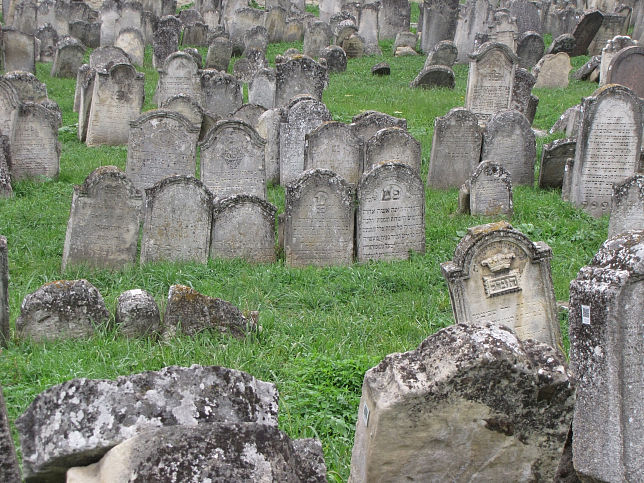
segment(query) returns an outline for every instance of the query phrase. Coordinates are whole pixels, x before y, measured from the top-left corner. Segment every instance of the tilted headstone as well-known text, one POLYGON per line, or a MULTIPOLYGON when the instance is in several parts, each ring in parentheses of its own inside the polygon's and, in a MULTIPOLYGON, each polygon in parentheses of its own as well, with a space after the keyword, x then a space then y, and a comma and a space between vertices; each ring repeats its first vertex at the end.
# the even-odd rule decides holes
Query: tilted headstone
POLYGON ((351 126, 355 134, 365 142, 366 142, 381 129, 389 127, 398 127, 407 130, 407 121, 403 118, 398 118, 381 112, 368 110, 356 115, 352 119, 351 126))
POLYGON ((638 171, 642 140, 642 128, 644 104, 630 89, 617 85, 609 85, 599 89, 591 96, 583 99, 581 124, 578 133, 574 164, 570 177, 569 192, 561 192, 574 204, 593 216, 597 217, 609 213, 612 193, 612 184, 621 182, 638 171))
POLYGON ((304 172, 291 183, 286 186, 284 238, 285 261, 288 266, 299 267, 310 265, 319 266, 350 265, 353 259, 354 231, 355 224, 353 194, 351 187, 341 178, 330 171, 317 169, 304 172))
POLYGON ((206 69, 201 72, 202 107, 207 111, 219 116, 226 117, 236 111, 243 104, 242 85, 236 78, 228 74, 210 69, 206 69))
MULTIPOLYGON (((1 385, 0 388, 0 474, 6 483, 19 483, 22 481, 20 471, 20 467, 18 461, 9 423, 7 411, 1 385)), ((4 238, 0 237, 0 245, 4 238)))
POLYGON ((405 164, 413 169, 416 173, 420 173, 421 165, 421 144, 412 135, 402 128, 396 127, 390 127, 379 130, 372 137, 368 139, 365 145, 365 154, 364 171, 366 172, 382 162, 389 161, 395 161, 399 163, 405 164))
POLYGON ((617 53, 610 62, 607 72, 606 79, 606 84, 617 84, 625 86, 631 89, 639 98, 644 98, 644 82, 641 81, 644 79, 644 47, 638 46, 629 47, 622 50, 617 53))
POLYGON ((200 146, 201 150, 200 173, 200 178, 216 198, 221 198, 238 194, 247 194, 256 196, 262 199, 266 199, 266 175, 264 161, 265 142, 251 126, 242 121, 232 120, 219 121, 209 132, 200 146))
POLYGON ((275 105, 276 74, 274 69, 262 68, 255 73, 248 86, 248 98, 250 103, 259 105, 267 109, 272 109, 275 105))
POLYGON ((159 78, 155 94, 155 99, 158 105, 162 104, 168 99, 179 94, 185 94, 201 102, 202 95, 200 74, 199 67, 191 56, 184 52, 174 52, 167 57, 164 63, 162 70, 159 70, 159 78))
POLYGON ((585 55, 588 53, 588 48, 601 26, 603 21, 603 15, 598 9, 584 13, 583 15, 579 20, 573 32, 572 33, 575 39, 575 47, 570 57, 585 55))
POLYGON ((457 62, 462 63, 466 63, 470 62, 469 55, 474 51, 475 37, 477 33, 483 33, 487 32, 489 24, 493 22, 494 16, 494 6, 487 0, 468 0, 459 10, 459 18, 454 37, 454 41, 458 50, 458 57, 457 62))
POLYGON ((605 12, 603 15, 602 23, 596 34, 588 47, 588 51, 589 55, 601 55, 601 51, 608 41, 619 35, 626 35, 628 30, 629 23, 628 18, 617 13, 611 13, 605 12))
POLYGON ((271 263, 276 260, 275 239, 275 219, 277 208, 266 201, 255 196, 242 194, 224 198, 213 204, 213 219, 210 252, 210 258, 242 258, 247 261, 263 263, 271 263))
POLYGON ((137 248, 143 200, 142 194, 126 176, 116 166, 104 166, 96 169, 86 178, 83 184, 74 187, 62 258, 62 271, 68 266, 81 264, 100 268, 120 268, 127 264, 136 263, 137 248))
POLYGON ((194 365, 190 367, 169 366, 159 370, 119 377, 115 380, 73 379, 52 387, 38 395, 16 422, 20 435, 25 479, 63 480, 67 469, 74 465, 82 466, 96 461, 112 447, 148 430, 172 426, 185 426, 192 431, 196 425, 224 421, 232 423, 248 422, 261 423, 277 428, 278 392, 273 384, 261 381, 246 373, 222 367, 194 365), (69 440, 68 434, 74 434, 74 440, 69 440))
POLYGON ((85 47, 76 39, 72 37, 66 37, 59 41, 57 45, 52 67, 50 73, 52 77, 75 78, 79 68, 83 63, 83 58, 85 54, 85 47))
POLYGON ((363 172, 363 156, 364 146, 362 140, 355 135, 349 125, 334 121, 329 121, 321 124, 305 135, 304 160, 304 170, 319 168, 333 171, 347 182, 355 186, 358 182, 363 172))
POLYGON ((164 179, 145 191, 146 200, 145 204, 140 257, 141 264, 161 260, 207 262, 209 249, 212 213, 212 195, 202 182, 192 177, 184 176, 173 176, 164 179))
POLYGON ((113 45, 122 49, 128 54, 131 59, 133 64, 139 66, 143 67, 145 48, 145 38, 140 30, 133 28, 124 28, 117 34, 113 45))
POLYGON ((581 118, 581 109, 580 105, 576 105, 567 109, 560 117, 549 131, 548 133, 552 134, 556 132, 564 132, 567 138, 576 138, 581 118))
POLYGON ((493 116, 487 125, 483 134, 483 139, 481 155, 481 160, 491 160, 503 166, 511 174, 513 185, 527 185, 532 186, 534 182, 534 167, 536 160, 536 139, 528 120, 519 111, 509 110, 499 112, 493 116))
POLYGON ((517 48, 516 53, 519 58, 519 67, 530 70, 543 56, 545 47, 543 38, 539 33, 532 31, 526 31, 517 39, 517 48))
POLYGON ((20 71, 35 73, 36 40, 34 35, 26 34, 8 27, 3 27, 2 32, 2 65, 5 72, 20 71))
POLYGON ((456 324, 481 325, 487 323, 506 326, 514 330, 520 340, 534 339, 558 350, 562 349, 562 344, 550 266, 553 251, 543 242, 534 242, 504 221, 470 228, 455 250, 454 261, 441 263, 441 270, 448 284, 456 324))
POLYGON ((178 94, 167 99, 162 103, 160 104, 160 108, 169 111, 177 112, 187 118, 193 126, 200 130, 202 125, 204 114, 203 110, 200 105, 199 101, 185 94, 178 94))
POLYGON ((379 40, 394 39, 399 32, 408 32, 410 29, 411 6, 408 0, 379 0, 380 4, 380 8, 378 12, 378 36, 379 40))
POLYGON ((572 67, 570 61, 568 54, 562 52, 555 54, 548 54, 541 58, 539 62, 534 67, 532 71, 537 78, 534 88, 566 88, 569 83, 569 74, 572 67))
MULTIPOLYGON (((613 39, 609 40, 603 48, 601 53, 599 85, 602 86, 608 83, 607 80, 608 69, 612 59, 624 48, 636 45, 636 42, 631 37, 625 36, 615 36, 613 39)), ((626 86, 633 90, 633 86, 626 86)), ((621 83, 619 82, 610 82, 613 83, 621 83)), ((632 70, 631 68, 626 70, 632 70)))
POLYGON ((482 142, 482 131, 474 114, 465 108, 453 108, 445 116, 436 118, 434 124, 434 134, 431 151, 427 182, 428 187, 436 189, 458 188, 469 179, 470 175, 479 162, 482 142))
POLYGON ((410 82, 410 88, 423 88, 427 89, 438 88, 454 89, 455 85, 455 75, 453 71, 450 67, 442 65, 431 65, 428 67, 423 68, 414 80, 410 82))
MULTIPOLYGON (((6 347, 10 339, 10 324, 9 311, 8 288, 9 276, 8 253, 7 238, 1 235, 0 236, 0 347, 6 347)), ((1 452, 0 454, 9 454, 10 453, 1 452)))
POLYGON ((233 47, 232 43, 227 37, 216 37, 209 45, 207 54, 205 67, 208 69, 215 69, 223 72, 227 72, 231 59, 233 47))
POLYGON ((115 322, 118 332, 128 338, 139 337, 145 337, 158 335, 161 331, 161 324, 159 308, 151 294, 144 290, 138 289, 133 289, 121 293, 117 299, 115 315, 115 322))
POLYGON ((108 71, 97 71, 94 83, 91 105, 88 117, 87 126, 86 145, 91 146, 104 144, 111 145, 127 144, 131 121, 139 117, 144 98, 144 87, 145 79, 144 74, 137 72, 131 64, 118 63, 111 66, 108 71))
POLYGON ((608 238, 612 237, 630 230, 644 230, 644 175, 639 174, 631 177, 622 183, 614 185, 613 192, 608 230, 608 238))
POLYGON ((411 252, 425 253, 425 206, 424 185, 418 173, 409 166, 395 162, 383 162, 362 176, 357 188, 357 198, 358 204, 356 220, 356 257, 358 262, 373 260, 397 260, 408 259, 411 252))
POLYGON ((577 382, 575 408, 573 420, 573 465, 580 477, 589 481, 640 481, 644 476, 644 444, 644 421, 641 416, 644 411, 644 367, 642 363, 644 359, 644 314, 642 302, 644 298, 644 231, 631 231, 616 236, 605 242, 588 266, 583 267, 570 286, 570 307, 569 318, 571 370, 577 382))
POLYGON ((513 213, 513 201, 511 175, 502 166, 489 160, 480 162, 468 180, 459 190, 459 212, 487 216, 507 215, 511 217, 513 213))
MULTIPOLYGON (((17 336, 21 339, 30 339, 35 342, 40 342, 51 340, 73 338, 87 338, 93 336, 96 330, 105 327, 109 322, 109 313, 105 306, 102 296, 96 288, 86 280, 59 280, 44 284, 36 291, 25 296, 21 305, 21 312, 15 323, 17 336)), ((28 465, 28 450, 22 445, 25 477, 29 476, 28 465)))
POLYGON ((53 61, 59 36, 55 28, 50 23, 46 23, 39 28, 35 35, 36 38, 40 41, 39 56, 38 61, 43 62, 51 62, 53 61))
POLYGON ((424 67, 428 67, 431 65, 444 65, 450 67, 455 63, 458 55, 458 51, 453 41, 447 40, 442 40, 434 45, 427 57, 425 62, 424 67))
POLYGON ((267 110, 258 120, 257 133, 266 141, 264 155, 265 160, 266 180, 271 183, 278 184, 280 177, 280 126, 284 108, 275 108, 267 110))
POLYGON ((540 168, 539 181, 539 187, 544 188, 562 188, 565 165, 568 160, 574 160, 577 140, 570 138, 556 140, 543 146, 540 168))
POLYGON ((510 481, 553 480, 572 417, 574 401, 574 386, 565 364, 565 358, 547 345, 534 341, 523 341, 506 328, 456 325, 444 329, 429 337, 414 351, 389 355, 375 367, 366 372, 359 405, 354 446, 352 453, 350 482, 383 481, 510 481))
POLYGON ((306 94, 311 95, 321 101, 323 89, 327 86, 328 76, 327 69, 309 57, 301 56, 289 60, 283 63, 277 64, 276 69, 275 106, 277 107, 286 105, 290 99, 299 94, 306 94))

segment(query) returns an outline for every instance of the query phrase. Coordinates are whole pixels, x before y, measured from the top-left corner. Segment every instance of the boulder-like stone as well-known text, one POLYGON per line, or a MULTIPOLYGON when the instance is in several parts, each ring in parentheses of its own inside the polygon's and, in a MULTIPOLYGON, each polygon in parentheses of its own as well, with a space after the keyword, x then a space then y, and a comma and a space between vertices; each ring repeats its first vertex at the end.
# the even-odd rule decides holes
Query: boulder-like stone
POLYGON ((37 396, 28 408, 16 421, 21 441, 24 477, 30 482, 53 481, 64 481, 65 473, 71 466, 85 466, 96 462, 113 447, 143 432, 163 427, 179 425, 188 426, 192 429, 199 424, 221 422, 233 423, 250 422, 277 427, 278 393, 273 384, 261 381, 244 372, 221 367, 193 365, 189 368, 173 366, 109 380, 74 379, 52 387, 37 396))
POLYGON ((95 329, 108 323, 110 315, 98 290, 85 279, 79 280, 62 280, 50 282, 25 297, 21 306, 21 314, 16 320, 16 331, 19 338, 28 338, 36 341, 51 340, 65 338, 76 338, 91 337, 94 333, 95 329))
POLYGON ((277 482, 326 482, 326 468, 320 441, 310 439, 292 440, 283 432, 271 425, 251 423, 226 423, 200 424, 194 427, 176 426, 168 427, 138 435, 111 449, 100 462, 86 467, 71 468, 67 473, 67 483, 88 483, 142 481, 160 481, 172 483, 218 481, 277 482))
POLYGON ((388 355, 379 365, 367 371, 364 379, 352 456, 350 482, 387 481, 551 481, 555 475, 571 420, 574 402, 574 393, 562 355, 548 346, 532 340, 521 341, 506 327, 472 327, 456 325, 444 329, 427 338, 416 350, 388 355))
POLYGON ((569 56, 574 51, 576 44, 575 38, 572 34, 568 33, 564 33, 553 40, 552 44, 550 46, 546 52, 546 54, 556 54, 562 52, 567 53, 569 56))
POLYGON ((4 483, 20 483, 21 479, 20 474, 20 468, 17 460, 16 453, 9 425, 5 402, 2 391, 2 387, 0 385, 0 480, 4 483))
POLYGON ((408 46, 399 46, 395 51, 394 56, 396 57, 413 56, 417 56, 418 54, 414 49, 408 46))
POLYGON ((371 71, 372 75, 376 75, 381 76, 386 75, 390 75, 390 65, 386 62, 382 62, 372 66, 371 71))
POLYGON ((155 300, 149 292, 139 289, 133 289, 122 293, 118 298, 115 316, 115 321, 120 333, 128 337, 135 337, 152 335, 157 333, 161 330, 160 312, 155 300))
POLYGON ((440 88, 454 89, 455 85, 455 76, 453 71, 450 67, 442 65, 430 65, 429 67, 425 67, 410 84, 410 88, 423 88, 425 89, 440 88))

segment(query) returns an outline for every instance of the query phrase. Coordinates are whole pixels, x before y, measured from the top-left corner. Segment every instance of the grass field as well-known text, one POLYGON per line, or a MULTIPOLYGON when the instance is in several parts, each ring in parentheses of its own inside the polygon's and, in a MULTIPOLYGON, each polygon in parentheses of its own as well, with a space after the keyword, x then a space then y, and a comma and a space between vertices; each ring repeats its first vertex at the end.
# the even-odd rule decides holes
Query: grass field
MULTIPOLYGON (((246 371, 258 378, 275 383, 280 393, 280 428, 294 438, 316 437, 322 440, 330 482, 347 480, 363 373, 389 353, 411 350, 429 335, 453 322, 447 287, 439 268, 440 263, 452 259, 455 246, 468 227, 495 220, 457 214, 457 191, 426 190, 426 255, 413 254, 408 261, 356 264, 350 267, 292 269, 280 262, 269 265, 253 265, 240 260, 231 261, 211 260, 208 264, 182 263, 156 263, 113 271, 72 268, 60 271, 62 252, 73 187, 100 165, 114 165, 125 169, 126 147, 87 148, 76 139, 77 114, 72 112, 75 79, 50 79, 50 64, 39 64, 36 72, 64 113, 59 136, 62 146, 60 178, 53 180, 15 182, 13 199, 0 200, 0 233, 8 238, 10 273, 9 291, 12 331, 23 297, 51 280, 86 278, 99 289, 112 313, 119 293, 132 288, 148 289, 162 308, 171 284, 186 284, 205 294, 226 299, 246 311, 258 310, 262 331, 241 341, 211 332, 161 343, 154 340, 125 340, 112 329, 104 330, 90 340, 31 343, 13 339, 0 355, 0 379, 12 422, 43 389, 75 377, 108 378, 174 365, 221 365, 246 371)), ((412 90, 407 86, 423 66, 424 56, 393 58, 390 41, 382 43, 383 56, 350 60, 346 73, 332 74, 323 99, 336 121, 349 122, 356 113, 373 109, 407 119, 410 132, 423 144, 422 178, 426 179, 435 118, 464 103, 468 66, 456 66, 455 90, 412 90), (371 77, 370 66, 385 60, 391 64, 390 77, 371 77)), ((561 200, 560 192, 519 186, 514 191, 514 216, 510 222, 534 241, 543 240, 553 248, 552 271, 557 300, 567 300, 569 283, 595 253, 607 234, 607 218, 595 220, 561 200)), ((597 85, 573 80, 567 89, 534 90, 541 100, 533 126, 546 132, 565 109, 591 94, 597 85)), ((146 84, 145 110, 155 107, 151 102, 157 79, 148 49, 145 66, 146 84)), ((269 187, 269 200, 284 211, 284 193, 281 187, 269 187)), ((269 45, 268 57, 272 63, 276 54, 298 44, 269 45)), ((538 148, 554 139, 560 135, 538 138, 538 148)), ((582 65, 586 57, 573 59, 574 66, 582 65)), ((567 334, 566 319, 562 316, 562 333, 567 334)))

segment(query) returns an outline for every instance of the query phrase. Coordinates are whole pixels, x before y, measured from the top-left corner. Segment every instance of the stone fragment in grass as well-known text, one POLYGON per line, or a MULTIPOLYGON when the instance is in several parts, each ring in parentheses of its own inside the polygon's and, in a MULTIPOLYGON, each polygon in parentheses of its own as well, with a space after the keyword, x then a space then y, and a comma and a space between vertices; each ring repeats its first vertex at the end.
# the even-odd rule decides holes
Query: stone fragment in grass
POLYGON ((381 62, 372 66, 371 71, 372 75, 376 75, 381 76, 390 75, 390 65, 386 62, 381 62))
POLYGON ((139 337, 152 336, 158 334, 161 329, 161 322, 159 309, 154 299, 150 293, 144 290, 138 289, 133 289, 122 293, 118 298, 115 315, 115 322, 119 332, 127 337, 139 337))

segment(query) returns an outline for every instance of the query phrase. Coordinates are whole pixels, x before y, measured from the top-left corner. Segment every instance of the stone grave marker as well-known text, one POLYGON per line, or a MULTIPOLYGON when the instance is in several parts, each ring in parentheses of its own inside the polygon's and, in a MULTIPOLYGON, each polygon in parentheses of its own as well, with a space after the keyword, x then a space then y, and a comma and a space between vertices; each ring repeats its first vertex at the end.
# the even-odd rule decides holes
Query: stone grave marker
POLYGON ((322 50, 326 47, 330 45, 332 34, 328 23, 321 21, 314 21, 305 32, 302 50, 303 50, 303 54, 312 58, 316 58, 320 57, 322 50))
POLYGON ((201 87, 203 99, 202 107, 213 114, 218 116, 225 117, 230 115, 243 105, 242 87, 241 83, 233 76, 228 74, 210 69, 202 70, 201 77, 201 87))
POLYGON ((642 384, 644 377, 644 323, 644 313, 642 303, 644 296, 644 231, 631 231, 613 237, 604 243, 588 266, 583 267, 570 286, 570 365, 576 380, 576 398, 572 429, 573 433, 572 451, 574 467, 579 477, 594 481, 638 481, 644 477, 644 444, 644 422, 641 416, 644 409, 644 388, 642 384))
POLYGON ((11 198, 13 195, 13 190, 11 184, 11 176, 10 172, 11 162, 10 146, 8 137, 0 134, 0 198, 11 198))
POLYGON ((13 16, 13 20, 10 24, 12 28, 29 35, 34 35, 38 27, 36 19, 37 15, 37 3, 32 0, 13 0, 11 3, 14 10, 13 16))
POLYGON ((474 170, 471 176, 459 190, 459 212, 475 215, 492 216, 503 215, 512 216, 513 212, 512 184, 510 175, 502 166, 491 161, 482 161, 474 170))
POLYGON ((410 251, 421 253, 425 253, 425 207, 424 186, 419 174, 407 165, 395 162, 382 162, 363 175, 357 188, 356 245, 356 257, 358 262, 373 260, 400 260, 409 258, 410 251))
POLYGON ((85 54, 85 47, 76 39, 72 37, 66 37, 57 42, 53 63, 50 75, 54 77, 73 78, 77 76, 78 69, 83 63, 83 58, 85 54))
POLYGON ((530 123, 532 123, 533 112, 536 114, 536 106, 533 111, 532 107, 535 100, 538 105, 538 99, 531 93, 535 83, 536 83, 536 77, 525 69, 518 67, 515 72, 514 82, 511 101, 511 108, 522 113, 527 118, 530 123))
POLYGON ((267 182, 271 182, 275 184, 279 183, 280 175, 280 142, 279 138, 280 132, 280 126, 284 108, 275 108, 267 110, 258 120, 257 133, 266 141, 264 154, 265 158, 265 165, 267 182))
POLYGON ((162 70, 159 70, 159 78, 155 95, 157 104, 162 104, 168 99, 179 94, 185 94, 200 102, 202 97, 201 80, 199 68, 192 56, 184 52, 173 52, 166 59, 162 70))
MULTIPOLYGON (((459 14, 459 0, 425 0, 423 3, 423 18, 420 26, 422 32, 420 46, 422 51, 426 53, 432 52, 436 45, 443 41, 453 41, 456 31, 459 14)), ((438 64, 445 65, 451 66, 450 64, 438 64)))
POLYGON ((233 47, 232 43, 227 37, 217 37, 210 42, 207 54, 205 67, 208 69, 215 69, 223 72, 227 72, 231 59, 233 47))
POLYGON ((188 25, 184 27, 182 39, 182 45, 189 45, 201 47, 207 47, 208 45, 209 26, 206 23, 198 22, 192 25, 188 25))
POLYGON ((542 33, 542 27, 541 12, 542 8, 538 3, 527 0, 511 0, 509 7, 509 12, 511 16, 516 18, 518 33, 521 34, 531 31, 538 33, 542 33))
POLYGON ((151 187, 165 178, 173 175, 194 176, 196 168, 196 148, 200 130, 183 115, 173 111, 159 109, 146 112, 136 119, 130 122, 130 127, 126 167, 126 174, 136 188, 142 191, 151 187))
POLYGON ((8 27, 3 27, 2 32, 2 64, 5 72, 22 71, 35 73, 35 69, 36 41, 33 35, 26 34, 8 27))
POLYGON ((406 0, 380 0, 380 8, 378 12, 378 36, 379 40, 390 39, 394 39, 399 32, 408 32, 410 29, 411 4, 406 0))
POLYGON ((418 34, 406 31, 401 31, 396 34, 394 43, 392 49, 394 56, 400 56, 403 51, 407 52, 411 55, 416 55, 416 46, 418 42, 418 34))
POLYGON ((494 21, 494 6, 487 0, 468 0, 459 10, 459 17, 454 37, 454 41, 458 50, 458 63, 467 63, 470 61, 469 56, 474 50, 476 33, 484 33, 488 31, 488 26, 494 21))
POLYGON ((426 88, 424 89, 441 88, 454 89, 455 85, 455 76, 453 70, 449 67, 442 65, 432 65, 422 69, 415 79, 410 82, 410 88, 426 88))
POLYGON ((365 149, 365 154, 364 171, 368 171, 384 161, 394 161, 405 164, 413 169, 416 173, 420 173, 421 165, 421 144, 410 133, 403 129, 398 127, 390 127, 379 130, 366 142, 365 149))
POLYGON ((99 21, 101 25, 100 34, 100 46, 106 46, 113 45, 114 39, 116 35, 117 25, 121 17, 121 4, 115 0, 107 0, 101 7, 99 21))
POLYGON ((576 140, 573 138, 566 138, 557 140, 543 146, 540 168, 539 179, 539 187, 544 188, 562 188, 565 165, 568 160, 574 160, 576 145, 576 140))
POLYGON ((363 159, 364 145, 361 139, 355 135, 349 125, 334 121, 329 121, 321 124, 305 135, 304 160, 304 170, 319 168, 331 170, 350 184, 356 186, 363 171, 363 159))
POLYGON ((256 104, 268 109, 272 109, 275 105, 276 74, 274 69, 262 68, 257 71, 254 75, 248 86, 248 98, 250 103, 256 104))
POLYGON ((251 126, 242 121, 232 120, 224 120, 218 122, 207 134, 200 146, 201 150, 200 178, 216 198, 222 198, 238 194, 247 194, 256 196, 262 199, 266 199, 266 176, 264 158, 265 142, 251 126))
POLYGON ((630 230, 644 230, 644 175, 639 174, 631 177, 622 183, 614 185, 613 192, 608 230, 608 239, 630 230))
POLYGON ((576 43, 574 36, 570 33, 565 33, 555 38, 552 42, 550 46, 546 51, 546 54, 555 54, 561 52, 565 52, 570 56, 574 50, 576 43))
POLYGON ((178 94, 167 99, 160 105, 160 109, 177 112, 187 118, 193 126, 201 130, 202 122, 204 114, 199 102, 193 98, 185 94, 178 94))
POLYGON ((331 45, 324 48, 320 55, 320 59, 325 59, 327 67, 329 73, 337 73, 346 71, 347 65, 347 56, 343 49, 337 45, 331 45))
POLYGON ((427 182, 428 187, 436 189, 443 189, 459 187, 467 181, 480 160, 482 140, 482 131, 478 124, 477 117, 470 111, 464 108, 453 108, 445 116, 436 118, 434 124, 434 134, 431 151, 427 182))
POLYGON ((55 28, 50 23, 46 23, 38 28, 38 30, 35 35, 36 39, 40 41, 39 56, 38 61, 43 62, 51 62, 53 61, 56 49, 56 45, 58 41, 58 34, 55 28))
POLYGON ((277 210, 275 206, 256 196, 240 194, 225 198, 214 203, 210 254, 210 258, 243 258, 244 260, 261 263, 271 263, 276 261, 275 238, 275 218, 277 210))
POLYGON ((119 334, 129 338, 156 336, 160 334, 162 329, 159 309, 153 297, 149 292, 139 289, 132 289, 124 292, 120 294, 117 300, 115 315, 115 323, 118 329, 119 334))
POLYGON ((6 406, 1 385, 0 388, 0 474, 6 483, 19 483, 22 481, 20 472, 20 468, 17 457, 9 422, 6 406))
POLYGON ((457 49, 453 41, 447 40, 443 40, 437 43, 436 43, 429 53, 425 61, 424 67, 428 67, 431 65, 444 65, 450 67, 452 67, 456 61, 458 54, 457 49))
POLYGON ((83 184, 74 188, 62 259, 62 270, 71 265, 83 264, 94 267, 109 268, 119 268, 136 262, 138 240, 143 199, 142 194, 126 176, 116 166, 103 166, 94 170, 85 180, 83 184))
POLYGON ((233 119, 242 121, 253 127, 253 129, 257 130, 257 125, 258 121, 261 116, 267 110, 263 107, 255 104, 249 103, 243 105, 233 113, 233 119))
POLYGON ((179 27, 168 26, 168 27, 159 28, 154 32, 153 49, 153 67, 158 69, 163 66, 166 58, 171 54, 178 50, 180 31, 179 27))
POLYGON ((610 62, 607 72, 606 79, 606 84, 617 84, 625 86, 631 89, 639 98, 644 98, 644 47, 637 45, 620 50, 613 58, 610 62))
POLYGON ((570 56, 573 57, 587 54, 589 46, 602 25, 604 15, 598 10, 593 10, 584 13, 582 17, 579 20, 572 33, 575 39, 575 47, 570 56))
POLYGON ((517 42, 517 49, 516 53, 519 59, 519 67, 529 70, 543 57, 545 46, 543 38, 539 33, 532 31, 528 31, 521 34, 517 42))
POLYGON ((562 191, 562 195, 591 215, 597 217, 609 213, 612 194, 612 184, 621 182, 638 171, 642 141, 643 103, 629 88, 617 85, 609 85, 597 90, 594 95, 584 99, 582 103, 582 118, 578 133, 574 164, 571 173, 567 192, 562 191))
POLYGON ((287 61, 276 65, 275 106, 284 106, 295 96, 301 94, 307 94, 312 96, 319 100, 322 98, 322 93, 328 82, 328 76, 327 69, 309 57, 303 56, 298 56, 287 61))
MULTIPOLYGON (((7 238, 1 235, 0 236, 0 347, 6 347, 10 338, 10 324, 9 309, 8 288, 9 276, 8 253, 7 238)), ((4 455, 10 453, 1 452, 4 455)))
POLYGON ((382 53, 378 43, 379 38, 378 34, 379 30, 379 26, 378 21, 381 4, 377 2, 375 3, 362 4, 360 10, 358 30, 358 35, 364 40, 364 51, 365 55, 381 55, 382 53))
POLYGON ((601 51, 608 41, 619 35, 627 35, 629 23, 628 19, 626 16, 616 13, 603 12, 603 18, 599 29, 588 47, 589 55, 601 55, 601 51))
MULTIPOLYGON (((628 36, 617 36, 608 41, 602 50, 600 64, 600 72, 599 85, 602 86, 608 83, 606 80, 610 63, 617 53, 623 49, 637 44, 636 42, 628 36)), ((634 87, 626 86, 632 89, 634 87)), ((612 82, 616 84, 620 82, 612 82)))
POLYGON ((208 258, 212 217, 212 195, 202 182, 192 177, 184 176, 172 176, 162 180, 151 188, 145 190, 146 200, 145 205, 140 258, 141 264, 160 260, 177 261, 194 261, 206 264, 208 258))
POLYGON ((262 25, 257 25, 245 31, 243 35, 244 51, 242 55, 245 57, 250 57, 249 52, 256 50, 260 51, 265 56, 266 51, 269 40, 267 29, 262 25))
POLYGON ((145 38, 140 30, 133 28, 125 28, 120 30, 115 39, 114 46, 121 48, 125 52, 127 53, 134 65, 143 67, 145 48, 145 38))
POLYGON ((20 99, 15 89, 11 83, 4 78, 0 78, 0 132, 10 140, 12 139, 18 114, 20 99))
POLYGON ((516 50, 516 42, 518 35, 518 29, 516 21, 516 18, 512 17, 508 11, 501 9, 497 9, 494 14, 494 21, 488 26, 488 36, 490 41, 507 45, 514 53, 516 50))
POLYGON ((407 130, 407 121, 403 118, 398 118, 381 112, 368 110, 356 115, 352 119, 351 126, 355 134, 365 142, 366 142, 381 129, 389 127, 397 127, 407 130))
POLYGON ((539 62, 534 67, 532 71, 536 78, 535 88, 566 88, 569 83, 569 73, 572 68, 568 54, 563 52, 555 54, 548 54, 541 58, 539 62))
POLYGON ((514 229, 506 222, 502 221, 470 228, 456 248, 453 261, 441 263, 441 270, 447 282, 456 324, 479 325, 490 323, 498 326, 503 325, 513 330, 520 340, 532 339, 550 346, 558 351, 562 351, 562 342, 550 267, 552 251, 544 242, 533 242, 524 234, 514 229))
MULTIPOLYGON (((287 27, 286 19, 288 15, 286 10, 283 7, 275 6, 267 9, 264 25, 267 30, 269 37, 269 41, 272 43, 284 41, 287 27)), ((322 12, 320 12, 321 16, 321 20, 325 20, 322 16, 322 12)), ((319 5, 322 9, 322 4, 319 5)))
POLYGON ((21 102, 31 102, 42 103, 48 99, 47 88, 45 84, 39 81, 35 75, 31 73, 22 71, 16 71, 4 74, 3 79, 12 85, 18 97, 21 102))

